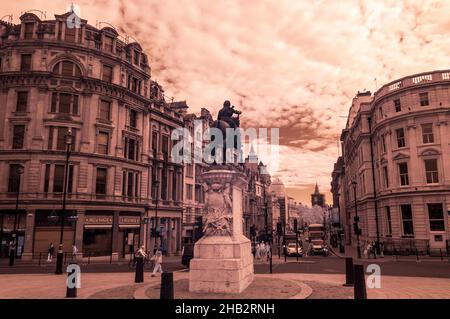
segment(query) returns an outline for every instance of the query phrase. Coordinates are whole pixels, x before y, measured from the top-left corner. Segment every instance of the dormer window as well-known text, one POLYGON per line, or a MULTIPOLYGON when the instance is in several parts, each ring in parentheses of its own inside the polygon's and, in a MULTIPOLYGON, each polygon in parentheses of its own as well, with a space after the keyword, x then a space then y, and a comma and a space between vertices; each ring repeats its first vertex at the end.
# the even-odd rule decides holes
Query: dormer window
POLYGON ((76 43, 76 28, 74 26, 70 27, 66 23, 65 34, 65 41, 70 42, 76 43))
POLYGON ((77 77, 81 76, 81 71, 79 67, 74 63, 70 61, 62 61, 58 63, 57 63, 53 69, 53 74, 57 75, 68 76, 73 76, 77 77))
POLYGON ((134 53, 134 63, 135 65, 139 65, 139 58, 140 54, 139 51, 135 50, 134 53))
POLYGON ((30 22, 31 23, 25 23, 25 26, 24 39, 29 40, 33 39, 34 27, 34 23, 30 22))
POLYGON ((113 38, 109 36, 104 36, 104 50, 108 52, 113 53, 113 38))

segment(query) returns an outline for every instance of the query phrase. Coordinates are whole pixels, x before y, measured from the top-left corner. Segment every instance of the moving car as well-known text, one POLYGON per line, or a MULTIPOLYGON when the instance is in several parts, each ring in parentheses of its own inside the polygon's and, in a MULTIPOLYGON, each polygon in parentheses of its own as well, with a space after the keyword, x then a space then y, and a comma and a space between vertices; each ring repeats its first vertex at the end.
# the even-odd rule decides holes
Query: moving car
POLYGON ((310 253, 311 255, 315 255, 317 254, 327 256, 328 254, 328 249, 326 244, 324 240, 322 239, 312 239, 310 245, 310 253))
POLYGON ((294 243, 288 243, 286 249, 286 255, 289 256, 294 256, 298 255, 298 256, 302 257, 303 251, 301 245, 298 245, 297 252, 296 254, 296 244, 294 243))

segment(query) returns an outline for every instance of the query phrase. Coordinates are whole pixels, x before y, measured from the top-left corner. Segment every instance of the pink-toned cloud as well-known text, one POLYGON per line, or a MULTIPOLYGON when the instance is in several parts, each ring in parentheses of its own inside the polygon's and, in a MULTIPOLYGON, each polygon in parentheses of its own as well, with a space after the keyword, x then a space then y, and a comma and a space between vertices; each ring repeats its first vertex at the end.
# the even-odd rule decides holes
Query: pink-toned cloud
MULTIPOLYGON (((242 122, 245 127, 279 127, 283 153, 279 174, 288 186, 304 188, 318 181, 329 186, 331 170, 337 155, 336 138, 345 124, 351 99, 358 90, 372 90, 391 80, 410 74, 449 67, 450 45, 450 1, 389 1, 275 0, 269 1, 151 0, 115 0, 91 1, 84 0, 75 2, 81 6, 82 16, 94 25, 96 20, 110 22, 123 33, 128 33, 138 40, 149 54, 153 77, 163 85, 168 96, 174 96, 177 101, 186 99, 194 112, 205 106, 215 113, 226 98, 243 111, 242 122)), ((3 14, 14 13, 16 20, 21 11, 34 8, 46 10, 48 16, 64 11, 72 1, 61 1, 56 4, 43 1, 21 1, 3 4, 3 14)))

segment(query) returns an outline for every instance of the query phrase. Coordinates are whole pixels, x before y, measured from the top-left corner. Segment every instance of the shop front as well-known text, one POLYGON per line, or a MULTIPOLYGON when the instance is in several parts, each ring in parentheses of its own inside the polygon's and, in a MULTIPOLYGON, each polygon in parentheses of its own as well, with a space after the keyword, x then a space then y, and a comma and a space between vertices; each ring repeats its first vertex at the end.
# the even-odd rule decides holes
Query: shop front
POLYGON ((121 258, 125 258, 136 251, 139 247, 140 239, 140 231, 141 219, 140 214, 129 215, 129 213, 122 213, 119 217, 119 226, 118 241, 119 243, 118 247, 119 251, 119 255, 121 258))
POLYGON ((113 212, 88 212, 87 210, 84 222, 83 241, 83 245, 82 250, 83 256, 104 256, 111 255, 112 251, 113 222, 113 212))
POLYGON ((122 212, 90 211, 86 211, 83 230, 83 245, 82 250, 84 256, 106 256, 113 255, 124 259, 138 249, 140 241, 141 221, 141 217, 140 213, 122 212))
MULTIPOLYGON (((50 244, 53 244, 56 251, 58 249, 61 231, 61 220, 60 222, 61 211, 47 210, 36 210, 35 217, 35 224, 33 238, 34 236, 33 245, 33 252, 35 255, 40 254, 46 255, 50 244)), ((63 252, 72 252, 72 245, 75 239, 75 220, 68 217, 77 215, 75 211, 66 211, 64 220, 63 243, 63 252)))
POLYGON ((16 257, 21 257, 24 248, 25 238, 26 216, 24 211, 19 211, 18 215, 15 211, 0 211, 0 258, 7 258, 9 255, 10 247, 13 242, 16 243, 17 248, 16 251, 16 257))

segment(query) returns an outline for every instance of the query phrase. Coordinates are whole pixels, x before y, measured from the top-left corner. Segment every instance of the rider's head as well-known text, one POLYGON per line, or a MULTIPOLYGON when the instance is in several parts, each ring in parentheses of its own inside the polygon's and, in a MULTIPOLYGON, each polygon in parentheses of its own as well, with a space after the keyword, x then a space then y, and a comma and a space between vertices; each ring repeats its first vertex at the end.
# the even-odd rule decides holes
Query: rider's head
POLYGON ((230 107, 231 105, 230 101, 228 100, 226 100, 223 105, 225 106, 223 107, 230 107))

